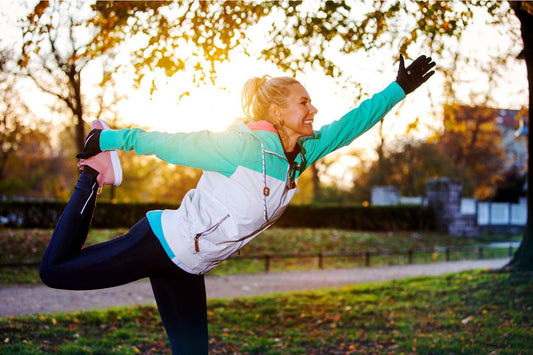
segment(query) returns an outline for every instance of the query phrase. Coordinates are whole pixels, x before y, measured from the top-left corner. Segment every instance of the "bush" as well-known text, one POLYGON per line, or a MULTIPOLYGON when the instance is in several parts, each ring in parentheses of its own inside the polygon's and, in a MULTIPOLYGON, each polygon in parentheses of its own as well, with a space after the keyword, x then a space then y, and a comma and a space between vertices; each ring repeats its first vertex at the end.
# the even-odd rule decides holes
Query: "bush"
POLYGON ((416 230, 434 230, 434 216, 431 210, 422 206, 398 206, 376 207, 361 207, 357 206, 335 207, 291 206, 280 219, 275 226, 284 227, 331 228, 354 230, 377 231, 416 230))
MULTIPOLYGON (((334 228, 341 229, 375 231, 416 230, 434 230, 434 216, 431 210, 422 206, 402 206, 370 207, 348 206, 341 207, 289 206, 284 214, 275 225, 280 227, 334 228)), ((19 228, 53 228, 67 204, 60 202, 1 202, 0 207, 0 222, 4 227, 19 228)), ((161 209, 175 209, 178 205, 151 203, 119 204, 99 202, 97 206, 92 224, 93 228, 126 228, 132 226, 145 215, 147 211, 161 209)))
MULTIPOLYGON (((61 214, 66 207, 66 203, 62 202, 2 202, 0 205, 0 222, 4 227, 17 228, 54 228, 61 214)), ((133 204, 119 203, 109 203, 101 202, 97 204, 92 223, 92 228, 114 228, 129 227, 133 225, 140 219, 150 210, 176 208, 176 205, 149 203, 137 203, 133 204)))

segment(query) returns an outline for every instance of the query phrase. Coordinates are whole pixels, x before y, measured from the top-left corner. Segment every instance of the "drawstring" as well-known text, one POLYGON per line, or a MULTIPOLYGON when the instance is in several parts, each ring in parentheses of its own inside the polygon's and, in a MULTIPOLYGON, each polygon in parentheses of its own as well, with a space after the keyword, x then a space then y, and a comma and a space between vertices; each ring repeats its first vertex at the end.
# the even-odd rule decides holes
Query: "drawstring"
POLYGON ((267 202, 267 198, 270 194, 270 190, 268 186, 267 187, 266 166, 265 153, 263 144, 261 141, 262 162, 263 177, 264 183, 263 195, 264 213, 264 218, 266 223, 268 223, 267 202))

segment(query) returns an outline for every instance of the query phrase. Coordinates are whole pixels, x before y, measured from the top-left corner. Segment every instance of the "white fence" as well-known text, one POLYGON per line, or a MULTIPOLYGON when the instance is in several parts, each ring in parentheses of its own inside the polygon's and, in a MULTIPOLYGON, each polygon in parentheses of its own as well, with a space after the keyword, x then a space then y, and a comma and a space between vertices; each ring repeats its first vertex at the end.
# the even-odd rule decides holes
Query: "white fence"
POLYGON ((465 198, 461 200, 461 213, 465 215, 477 215, 477 222, 479 226, 508 226, 525 226, 527 219, 527 204, 523 202, 517 204, 489 202, 479 202, 474 199, 467 199, 465 198))

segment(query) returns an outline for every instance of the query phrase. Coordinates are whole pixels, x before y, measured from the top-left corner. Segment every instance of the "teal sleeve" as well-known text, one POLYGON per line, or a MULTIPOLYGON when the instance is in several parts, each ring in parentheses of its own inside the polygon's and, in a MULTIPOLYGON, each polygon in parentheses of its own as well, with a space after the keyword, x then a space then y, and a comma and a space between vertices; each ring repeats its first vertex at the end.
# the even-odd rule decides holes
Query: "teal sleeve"
POLYGON ((367 131, 383 118, 393 107, 405 97, 405 93, 397 83, 393 82, 382 91, 372 96, 372 98, 365 100, 356 108, 350 111, 338 120, 328 125, 324 126, 311 137, 304 138, 300 141, 302 145, 307 162, 307 166, 331 152, 349 144, 359 136, 367 131))
POLYGON ((167 162, 206 170, 217 171, 229 176, 234 172, 239 163, 246 159, 250 144, 255 144, 252 140, 240 131, 235 129, 222 132, 216 132, 202 131, 190 133, 175 133, 149 132, 136 128, 131 129, 111 130, 103 130, 100 139, 100 149, 105 150, 112 150, 116 149, 128 151, 132 150, 141 155, 154 155, 167 162))

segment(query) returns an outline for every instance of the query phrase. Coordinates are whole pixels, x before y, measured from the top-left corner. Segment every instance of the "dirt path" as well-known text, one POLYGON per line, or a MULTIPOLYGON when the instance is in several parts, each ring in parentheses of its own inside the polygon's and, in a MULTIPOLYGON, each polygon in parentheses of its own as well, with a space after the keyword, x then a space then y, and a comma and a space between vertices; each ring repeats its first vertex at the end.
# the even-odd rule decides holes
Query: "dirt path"
MULTIPOLYGON (((493 269, 503 267, 509 259, 490 259, 486 260, 455 261, 453 262, 370 268, 271 273, 224 276, 206 276, 207 298, 217 298, 236 297, 333 287, 339 287, 359 283, 383 281, 425 275, 437 275, 467 270, 484 268, 493 269)), ((42 313, 49 313, 106 308, 116 306, 120 306, 155 303, 150 286, 149 281, 141 281, 118 287, 100 290, 88 291, 68 291, 51 289, 43 285, 31 286, 0 286, 0 316, 20 315, 42 313)))

